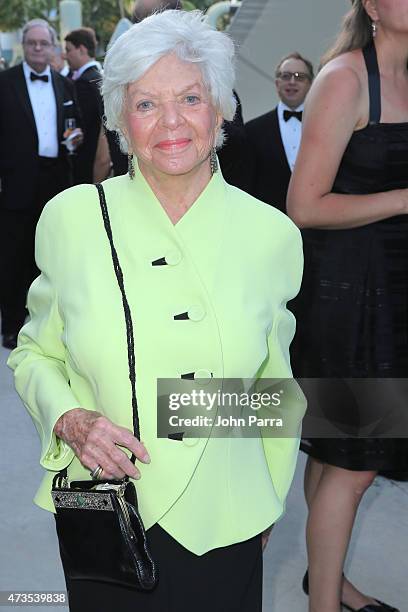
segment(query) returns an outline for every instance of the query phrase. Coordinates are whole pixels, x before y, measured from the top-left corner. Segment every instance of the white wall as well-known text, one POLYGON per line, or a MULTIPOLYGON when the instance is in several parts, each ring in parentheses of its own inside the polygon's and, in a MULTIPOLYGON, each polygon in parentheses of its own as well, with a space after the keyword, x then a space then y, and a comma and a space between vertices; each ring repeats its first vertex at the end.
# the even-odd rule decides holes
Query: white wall
POLYGON ((313 62, 316 69, 323 53, 329 46, 340 26, 342 17, 350 6, 350 0, 243 0, 243 3, 230 28, 229 32, 238 46, 237 84, 236 88, 242 102, 245 121, 266 112, 274 107, 277 101, 274 83, 274 73, 275 67, 281 57, 296 50, 313 62))
POLYGON ((21 53, 20 40, 20 31, 15 31, 13 32, 0 32, 0 49, 1 53, 8 63, 12 62, 13 57, 13 53, 15 53, 18 48, 21 53))

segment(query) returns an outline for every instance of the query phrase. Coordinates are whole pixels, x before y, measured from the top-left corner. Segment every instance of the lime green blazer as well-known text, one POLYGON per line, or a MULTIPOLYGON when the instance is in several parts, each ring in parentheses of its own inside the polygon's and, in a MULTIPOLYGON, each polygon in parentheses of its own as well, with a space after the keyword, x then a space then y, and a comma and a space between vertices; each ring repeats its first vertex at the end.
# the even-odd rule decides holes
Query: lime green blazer
MULTIPOLYGON (((158 439, 156 433, 156 378, 178 378, 193 371, 196 377, 290 377, 289 346, 295 330, 295 320, 285 305, 299 290, 302 272, 302 250, 300 232, 286 215, 226 183, 220 173, 215 174, 201 195, 176 225, 172 223, 139 171, 133 181, 126 175, 103 182, 115 241, 124 276, 135 332, 137 389, 142 438, 152 459, 150 465, 138 465, 143 477, 137 483, 141 514, 147 529, 157 523, 189 550, 200 555, 214 548, 246 540, 274 523, 282 514, 297 459, 299 438, 211 439, 158 439), (188 311, 189 320, 174 320, 174 315, 188 311), (157 259, 166 265, 151 265, 157 259)), ((54 472, 68 466, 69 479, 89 479, 89 470, 82 466, 69 446, 53 434, 53 427, 61 415, 76 406, 99 411, 117 424, 133 430, 123 309, 100 211, 97 191, 94 185, 80 185, 62 192, 47 204, 38 225, 36 239, 36 260, 41 273, 29 290, 28 303, 30 318, 19 334, 18 346, 12 353, 7 364, 15 371, 15 385, 35 424, 42 442, 41 463, 46 472, 34 502, 50 511, 54 511, 50 490, 54 472)))

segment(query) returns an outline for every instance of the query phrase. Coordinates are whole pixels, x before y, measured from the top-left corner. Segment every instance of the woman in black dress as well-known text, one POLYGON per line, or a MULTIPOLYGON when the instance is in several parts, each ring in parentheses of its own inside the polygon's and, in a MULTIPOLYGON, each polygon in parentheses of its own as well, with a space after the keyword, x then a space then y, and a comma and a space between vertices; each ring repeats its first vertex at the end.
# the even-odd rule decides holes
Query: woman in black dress
MULTIPOLYGON (((298 317, 298 332, 293 351, 295 376, 331 378, 406 378, 408 370, 408 190, 408 0, 354 0, 336 44, 325 58, 324 65, 308 96, 300 151, 288 195, 288 212, 305 233, 305 275, 300 299, 296 306, 298 317)), ((378 612, 395 609, 361 593, 342 574, 355 516, 362 497, 379 470, 407 469, 407 440, 373 439, 312 439, 303 441, 303 449, 309 454, 305 477, 305 492, 308 505, 307 541, 309 564, 310 610, 314 612, 339 612, 342 601, 351 611, 378 612)), ((344 406, 344 413, 350 412, 350 406, 344 406)))

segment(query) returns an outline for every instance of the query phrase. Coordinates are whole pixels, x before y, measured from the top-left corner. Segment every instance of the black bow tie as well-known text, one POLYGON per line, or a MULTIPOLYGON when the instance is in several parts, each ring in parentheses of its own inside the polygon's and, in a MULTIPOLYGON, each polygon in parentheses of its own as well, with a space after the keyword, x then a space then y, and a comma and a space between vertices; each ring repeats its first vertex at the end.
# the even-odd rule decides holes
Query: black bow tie
POLYGON ((286 123, 291 117, 293 117, 297 119, 301 122, 302 120, 302 111, 296 111, 284 110, 283 115, 283 117, 286 123))
POLYGON ((39 75, 33 72, 31 72, 30 75, 30 80, 33 81, 40 80, 44 82, 48 82, 49 80, 49 79, 48 75, 39 75))

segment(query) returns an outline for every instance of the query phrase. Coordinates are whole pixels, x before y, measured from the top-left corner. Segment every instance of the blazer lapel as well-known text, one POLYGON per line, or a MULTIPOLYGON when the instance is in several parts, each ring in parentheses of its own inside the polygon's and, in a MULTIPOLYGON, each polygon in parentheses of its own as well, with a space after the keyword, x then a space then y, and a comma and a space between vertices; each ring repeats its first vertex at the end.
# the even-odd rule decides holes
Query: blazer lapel
POLYGON ((63 114, 64 104, 64 88, 62 79, 58 79, 54 70, 51 70, 51 77, 56 101, 57 117, 57 132, 60 140, 64 131, 64 118, 63 114))
POLYGON ((272 118, 271 116, 272 124, 272 133, 276 135, 276 138, 274 138, 274 144, 278 147, 279 151, 279 156, 282 161, 282 165, 285 169, 291 176, 291 170, 287 158, 282 139, 279 123, 278 112, 276 108, 272 111, 272 118))
POLYGON ((29 95, 25 77, 24 72, 22 64, 16 72, 16 77, 14 82, 14 86, 17 94, 17 96, 29 119, 31 126, 38 138, 37 130, 34 116, 29 95))

